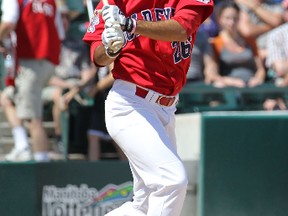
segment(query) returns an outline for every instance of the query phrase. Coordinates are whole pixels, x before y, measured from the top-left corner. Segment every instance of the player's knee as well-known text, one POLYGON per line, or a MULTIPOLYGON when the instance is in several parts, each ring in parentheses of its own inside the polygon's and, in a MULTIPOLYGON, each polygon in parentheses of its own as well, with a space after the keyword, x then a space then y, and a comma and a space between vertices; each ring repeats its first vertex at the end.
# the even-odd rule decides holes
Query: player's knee
POLYGON ((186 190, 188 184, 188 180, 187 176, 186 171, 182 163, 178 162, 177 163, 169 164, 169 168, 165 169, 170 171, 166 173, 167 184, 171 184, 168 186, 171 186, 180 189, 186 190), (172 168, 174 169, 171 169, 172 168))
POLYGON ((176 183, 177 189, 178 187, 180 191, 181 190, 186 191, 186 190, 188 183, 187 175, 184 173, 183 174, 178 176, 176 183))
POLYGON ((165 185, 165 190, 167 191, 171 191, 169 192, 172 196, 174 194, 178 194, 180 196, 184 196, 184 194, 186 194, 188 182, 186 175, 182 174, 182 175, 180 174, 173 178, 173 181, 172 181, 165 185))

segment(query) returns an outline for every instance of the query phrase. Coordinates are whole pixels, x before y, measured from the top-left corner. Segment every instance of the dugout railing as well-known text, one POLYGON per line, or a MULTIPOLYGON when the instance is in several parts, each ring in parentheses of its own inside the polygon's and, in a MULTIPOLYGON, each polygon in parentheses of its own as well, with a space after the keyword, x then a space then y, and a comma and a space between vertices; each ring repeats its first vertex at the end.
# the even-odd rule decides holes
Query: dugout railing
POLYGON ((279 87, 271 83, 267 83, 254 87, 246 87, 242 88, 230 87, 218 88, 212 85, 208 85, 203 83, 187 83, 182 90, 179 95, 180 100, 177 106, 178 110, 177 113, 186 113, 208 111, 256 111, 263 110, 263 104, 266 99, 281 98, 285 100, 288 99, 288 87, 279 87))

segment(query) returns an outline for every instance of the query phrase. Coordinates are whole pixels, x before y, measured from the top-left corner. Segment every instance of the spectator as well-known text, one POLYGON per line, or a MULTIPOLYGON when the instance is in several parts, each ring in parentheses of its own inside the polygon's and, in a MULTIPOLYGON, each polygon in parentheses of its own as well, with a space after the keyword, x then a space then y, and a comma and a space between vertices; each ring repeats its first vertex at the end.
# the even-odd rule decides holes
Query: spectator
POLYGON ((215 83, 216 86, 226 86, 243 87, 247 86, 252 87, 263 83, 265 78, 265 71, 264 66, 259 56, 255 40, 248 38, 244 37, 237 29, 238 25, 239 17, 240 10, 238 6, 235 2, 225 2, 219 6, 219 20, 220 32, 218 36, 211 41, 214 49, 219 66, 220 75, 224 77, 220 81, 215 83))
POLYGON ((75 9, 71 16, 68 6, 66 11, 62 11, 62 15, 63 23, 65 23, 66 35, 65 39, 62 42, 60 59, 60 63, 56 68, 56 72, 49 82, 49 86, 43 90, 42 97, 45 103, 53 102, 53 118, 55 125, 55 143, 59 153, 63 153, 64 149, 63 149, 61 133, 61 124, 60 119, 62 109, 66 109, 73 98, 81 91, 88 92, 91 85, 96 72, 96 69, 90 60, 89 53, 89 46, 81 40, 85 32, 85 28, 81 28, 89 18, 81 13, 78 13, 77 17, 75 9), (62 95, 64 89, 66 93, 62 95))
POLYGON ((266 61, 266 66, 274 71, 278 80, 277 85, 278 83, 281 87, 283 84, 279 83, 280 79, 284 79, 287 74, 288 70, 288 36, 287 38, 288 32, 288 23, 287 23, 280 26, 272 31, 271 32, 268 37, 268 41, 267 46, 268 53, 266 61))
POLYGON ((283 7, 285 11, 284 12, 283 18, 286 23, 288 22, 288 1, 287 0, 283 0, 282 4, 282 8, 283 7))
MULTIPOLYGON (((288 32, 288 17, 285 16, 286 23, 278 27, 270 32, 268 36, 267 45, 267 53, 266 66, 272 70, 275 74, 275 84, 280 87, 288 87, 288 36, 287 38, 288 32)), ((266 100, 263 105, 264 109, 269 111, 277 109, 286 110, 287 106, 285 101, 283 97, 280 97, 275 99, 271 98, 266 100)), ((283 6, 286 10, 284 15, 288 14, 288 0, 283 0, 283 6)))
POLYGON ((212 38, 217 36, 219 32, 219 28, 216 18, 215 12, 214 11, 210 17, 209 17, 200 25, 199 30, 204 30, 207 34, 209 38, 212 37, 212 38))
POLYGON ((244 37, 251 38, 256 38, 260 57, 264 63, 267 53, 266 54, 267 33, 272 29, 277 27, 283 23, 283 9, 280 2, 276 2, 276 3, 270 0, 235 0, 235 2, 239 4, 241 8, 241 11, 239 23, 239 30, 244 37))
POLYGON ((121 160, 125 160, 126 158, 122 151, 111 138, 107 131, 105 123, 105 111, 104 106, 106 97, 114 81, 111 71, 113 66, 113 64, 105 67, 98 68, 96 82, 94 86, 91 90, 89 94, 92 97, 94 97, 94 102, 93 111, 91 114, 91 120, 90 125, 88 131, 88 138, 89 142, 88 149, 88 160, 92 161, 101 160, 101 141, 107 140, 112 143, 116 149, 118 156, 121 160))
POLYGON ((3 39, 3 43, 1 49, 4 58, 4 62, 9 61, 4 64, 5 66, 5 71, 6 72, 2 71, 3 81, 3 92, 1 92, 0 101, 2 108, 6 118, 12 129, 12 134, 15 145, 14 151, 9 154, 5 156, 5 160, 12 161, 16 159, 14 154, 21 150, 22 154, 18 157, 16 161, 24 161, 31 160, 32 156, 28 140, 28 136, 26 130, 26 129, 20 120, 16 115, 15 105, 13 102, 13 96, 15 92, 14 84, 15 78, 16 67, 15 62, 15 58, 16 36, 14 31, 7 38, 3 39))
MULTIPOLYGON (((8 34, 15 29, 17 37, 17 46, 16 51, 19 64, 19 70, 16 79, 16 91, 15 100, 17 116, 22 122, 27 121, 29 124, 30 133, 32 140, 33 154, 35 161, 49 161, 49 146, 47 136, 42 123, 42 111, 41 92, 43 88, 48 82, 54 72, 55 66, 59 63, 60 41, 55 22, 57 18, 57 12, 56 5, 54 0, 49 0, 40 2, 35 0, 29 1, 6 0, 2 0, 1 8, 3 13, 1 20, 0 33, 0 41, 7 37, 8 34)), ((14 147, 12 151, 14 157, 13 161, 22 156, 23 151, 14 147)))
POLYGON ((192 54, 190 66, 187 75, 187 82, 203 82, 203 81, 208 84, 212 84, 215 81, 221 78, 219 75, 218 70, 218 66, 214 58, 213 48, 212 47, 208 40, 209 40, 208 35, 207 35, 205 30, 201 29, 200 28, 196 35, 195 43, 192 52, 192 54))
POLYGON ((267 45, 267 50, 268 50, 267 54, 266 65, 268 68, 272 68, 276 73, 276 76, 282 78, 287 74, 288 70, 288 41, 287 37, 288 29, 288 0, 284 0, 282 4, 285 10, 283 18, 285 22, 284 24, 271 31, 268 36, 267 45))
POLYGON ((2 107, 4 113, 9 124, 12 129, 12 133, 13 139, 15 145, 13 149, 9 154, 5 155, 5 160, 10 161, 20 162, 23 161, 28 161, 33 159, 33 156, 30 150, 30 146, 26 129, 20 119, 17 117, 16 112, 15 105, 13 102, 13 96, 15 93, 15 88, 12 86, 10 86, 5 88, 1 95, 0 103, 2 107), (18 153, 21 152, 21 154, 18 153))
MULTIPOLYGON (((186 75, 187 79, 187 83, 198 83, 213 84, 211 85, 217 84, 220 88, 219 84, 222 78, 219 73, 218 69, 218 65, 214 57, 214 52, 210 42, 209 41, 209 37, 206 31, 201 27, 196 34, 196 38, 192 52, 190 66, 186 75)), ((198 97, 196 95, 197 100, 201 100, 205 103, 204 101, 209 101, 208 104, 211 106, 219 106, 219 94, 205 94, 198 97)), ((192 99, 194 105, 193 97, 190 96, 184 99, 188 101, 192 99)))

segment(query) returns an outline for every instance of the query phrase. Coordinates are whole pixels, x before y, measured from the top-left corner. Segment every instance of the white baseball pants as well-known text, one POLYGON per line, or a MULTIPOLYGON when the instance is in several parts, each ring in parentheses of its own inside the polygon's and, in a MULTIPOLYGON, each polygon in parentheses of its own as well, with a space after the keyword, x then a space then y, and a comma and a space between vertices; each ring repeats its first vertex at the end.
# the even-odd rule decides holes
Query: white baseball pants
POLYGON ((175 127, 175 113, 176 109, 175 105, 169 107, 165 107, 155 103, 147 98, 145 99, 135 95, 136 86, 134 84, 120 80, 115 80, 114 84, 108 96, 105 104, 107 129, 111 136, 121 148, 127 156, 133 177, 134 185, 134 193, 133 202, 128 202, 105 215, 108 216, 179 216, 182 208, 186 193, 186 188, 188 182, 185 169, 181 160, 177 154, 176 148, 175 127))

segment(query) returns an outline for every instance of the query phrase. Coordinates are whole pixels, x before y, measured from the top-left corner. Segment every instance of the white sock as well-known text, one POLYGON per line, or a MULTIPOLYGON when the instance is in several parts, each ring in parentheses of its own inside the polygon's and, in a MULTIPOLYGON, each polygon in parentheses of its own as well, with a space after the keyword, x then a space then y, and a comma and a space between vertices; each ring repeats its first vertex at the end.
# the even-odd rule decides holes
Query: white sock
POLYGON ((35 161, 42 162, 46 162, 50 161, 49 153, 47 152, 36 152, 35 151, 34 156, 35 161))
POLYGON ((24 149, 29 148, 28 136, 26 131, 24 127, 22 126, 18 126, 14 128, 12 128, 12 133, 15 144, 15 148, 18 149, 22 149, 20 150, 24 149))

